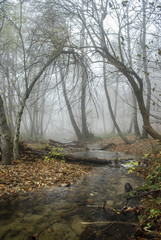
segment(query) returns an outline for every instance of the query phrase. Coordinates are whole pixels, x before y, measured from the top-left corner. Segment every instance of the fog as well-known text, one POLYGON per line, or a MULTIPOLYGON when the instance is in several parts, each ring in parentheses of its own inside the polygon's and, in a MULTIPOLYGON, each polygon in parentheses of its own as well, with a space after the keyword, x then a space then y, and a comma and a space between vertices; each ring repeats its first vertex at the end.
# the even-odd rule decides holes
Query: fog
POLYGON ((3 102, 6 120, 15 143, 21 138, 34 139, 54 139, 62 141, 71 140, 88 140, 95 136, 105 136, 117 134, 121 136, 131 134, 138 136, 151 136, 160 140, 161 127, 161 87, 160 78, 161 74, 160 23, 160 8, 159 1, 154 2, 138 1, 85 1, 67 1, 63 0, 49 1, 11 1, 3 1, 0 7, 1 19, 1 42, 0 46, 1 54, 0 77, 1 84, 0 91, 3 102))

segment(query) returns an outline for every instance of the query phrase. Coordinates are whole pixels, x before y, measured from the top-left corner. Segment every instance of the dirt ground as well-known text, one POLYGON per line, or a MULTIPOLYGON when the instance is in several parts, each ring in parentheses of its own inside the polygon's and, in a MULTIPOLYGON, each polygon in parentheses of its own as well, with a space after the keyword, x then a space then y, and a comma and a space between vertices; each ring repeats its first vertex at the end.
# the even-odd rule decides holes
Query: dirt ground
MULTIPOLYGON (((3 166, 0 161, 0 203, 9 200, 18 196, 22 194, 38 191, 55 186, 69 186, 74 183, 79 179, 83 177, 90 172, 93 171, 92 167, 74 163, 66 163, 64 156, 64 160, 58 160, 52 159, 44 162, 44 157, 36 158, 30 154, 22 154, 19 159, 12 161, 12 165, 8 166, 3 166)), ((128 144, 124 143, 120 137, 114 137, 101 140, 97 141, 102 147, 112 145, 111 147, 107 147, 109 151, 114 151, 127 153, 140 155, 142 156, 158 147, 156 141, 152 139, 147 139, 135 140, 133 144, 128 144)), ((46 147, 33 144, 34 148, 44 148, 46 147)), ((133 136, 128 137, 132 140, 134 140, 133 136)))
POLYGON ((105 146, 109 144, 113 143, 114 145, 108 148, 108 150, 113 151, 121 152, 131 154, 136 154, 140 156, 144 156, 143 155, 153 151, 156 147, 160 147, 161 149, 161 146, 158 146, 158 142, 155 140, 151 138, 143 139, 135 139, 135 137, 133 136, 128 136, 128 140, 129 139, 133 141, 135 141, 131 144, 127 144, 119 137, 112 137, 102 140, 99 141, 99 143, 103 146, 105 146))

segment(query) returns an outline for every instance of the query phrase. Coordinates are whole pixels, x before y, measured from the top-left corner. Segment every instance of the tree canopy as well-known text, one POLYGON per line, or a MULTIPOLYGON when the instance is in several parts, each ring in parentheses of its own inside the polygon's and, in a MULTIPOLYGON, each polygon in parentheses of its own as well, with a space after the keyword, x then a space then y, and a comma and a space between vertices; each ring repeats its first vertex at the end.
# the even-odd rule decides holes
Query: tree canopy
POLYGON ((98 121, 102 132, 111 132, 116 128, 121 137, 128 143, 128 139, 124 136, 123 132, 127 132, 132 128, 137 136, 142 133, 143 138, 150 135, 154 138, 161 140, 160 117, 160 93, 161 85, 159 81, 161 68, 160 28, 161 24, 160 19, 161 9, 159 1, 152 2, 143 0, 139 1, 87 0, 22 1, 16 2, 11 0, 0 2, 0 51, 1 57, 0 64, 1 100, 2 114, 5 118, 14 144, 14 157, 18 156, 18 145, 20 133, 34 137, 46 136, 53 123, 56 127, 55 121, 62 122, 62 127, 59 123, 59 128, 64 129, 64 122, 71 123, 75 134, 79 140, 89 139, 98 132, 96 126, 98 121), (56 117, 58 113, 60 120, 56 117), (66 113, 67 109, 69 117, 66 113))

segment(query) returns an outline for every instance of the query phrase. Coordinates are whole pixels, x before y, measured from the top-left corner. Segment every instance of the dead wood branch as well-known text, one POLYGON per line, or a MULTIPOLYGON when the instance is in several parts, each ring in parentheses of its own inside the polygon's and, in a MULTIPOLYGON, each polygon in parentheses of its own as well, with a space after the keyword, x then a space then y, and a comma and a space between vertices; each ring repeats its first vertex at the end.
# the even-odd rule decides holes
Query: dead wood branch
POLYGON ((117 145, 113 143, 110 143, 106 145, 101 148, 100 150, 106 150, 112 147, 115 147, 117 145))
POLYGON ((81 143, 77 141, 75 141, 64 143, 49 139, 49 145, 54 146, 56 147, 61 146, 64 148, 70 147, 79 148, 85 147, 85 144, 83 143, 81 143))
POLYGON ((127 201, 133 199, 137 198, 141 198, 148 195, 152 194, 159 193, 161 192, 161 189, 154 189, 156 190, 151 190, 145 193, 134 195, 136 196, 129 196, 127 199, 127 201))
POLYGON ((100 225, 98 226, 102 225, 113 224, 118 224, 129 225, 138 226, 138 224, 136 223, 131 222, 127 222, 113 221, 103 221, 105 222, 99 221, 101 222, 97 221, 95 222, 81 222, 82 225, 100 225))

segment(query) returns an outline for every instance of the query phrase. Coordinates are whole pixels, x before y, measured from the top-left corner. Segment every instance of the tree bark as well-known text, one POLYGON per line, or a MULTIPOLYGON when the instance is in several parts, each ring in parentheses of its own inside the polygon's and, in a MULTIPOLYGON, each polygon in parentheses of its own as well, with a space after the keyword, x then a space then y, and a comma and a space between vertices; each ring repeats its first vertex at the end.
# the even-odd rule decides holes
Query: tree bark
POLYGON ((127 139, 121 131, 118 125, 113 112, 110 99, 107 87, 106 80, 105 65, 105 63, 103 63, 103 71, 104 83, 104 87, 107 101, 108 105, 108 106, 112 120, 118 133, 123 140, 128 144, 132 143, 131 141, 127 139))
POLYGON ((78 139, 78 140, 82 140, 83 137, 81 132, 75 120, 71 106, 67 95, 65 83, 64 77, 61 71, 61 67, 60 66, 60 71, 62 84, 64 97, 67 107, 71 122, 74 129, 76 135, 78 139))
POLYGON ((127 78, 131 85, 133 89, 139 106, 140 112, 142 116, 145 130, 155 139, 157 139, 161 141, 161 135, 153 129, 150 123, 149 116, 149 114, 146 108, 143 97, 143 85, 142 80, 133 70, 130 74, 126 68, 122 69, 119 70, 127 77, 127 78), (140 86, 141 87, 138 87, 132 75, 131 74, 132 74, 138 79, 140 86))
MULTIPOLYGON (((118 75, 116 78, 116 84, 115 97, 114 111, 114 116, 116 120, 117 114, 117 110, 118 96, 118 85, 119 87, 118 75)), ((115 125, 113 122, 113 128, 111 133, 114 134, 115 134, 115 125)))
MULTIPOLYGON (((82 62, 82 67, 81 65, 82 70, 82 74, 81 79, 82 77, 81 95, 81 108, 82 126, 82 134, 84 139, 88 139, 91 138, 92 134, 90 134, 89 130, 88 130, 86 114, 86 89, 88 80, 88 76, 87 69, 85 65, 85 63, 83 57, 85 54, 85 49, 81 48, 82 62)), ((83 47, 85 44, 85 28, 82 23, 81 35, 80 38, 80 43, 81 47, 83 47)), ((82 0, 82 6, 83 8, 84 1, 82 0)))
POLYGON ((17 113, 15 127, 14 141, 13 150, 14 158, 16 158, 19 154, 19 145, 20 127, 23 112, 27 99, 28 99, 31 92, 34 86, 46 69, 60 54, 60 53, 57 54, 52 56, 42 68, 35 77, 32 81, 29 86, 26 90, 23 97, 19 107, 19 109, 17 113))
POLYGON ((3 164, 6 165, 10 165, 11 163, 11 137, 9 128, 7 122, 4 108, 3 103, 3 101, 0 95, 0 126, 1 142, 2 159, 3 164))
MULTIPOLYGON (((130 28, 129 11, 129 6, 128 3, 126 7, 127 23, 127 35, 128 51, 128 63, 131 69, 133 66, 132 56, 131 47, 131 43, 130 32, 130 28)), ((132 94, 133 110, 132 122, 134 125, 134 129, 136 136, 140 136, 140 132, 138 123, 137 114, 137 104, 135 95, 133 90, 132 89, 132 94)))
MULTIPOLYGON (((142 0, 143 10, 143 33, 141 45, 142 49, 143 57, 143 66, 145 78, 147 86, 147 91, 146 108, 148 113, 150 114, 150 110, 151 94, 151 83, 149 77, 147 62, 147 58, 146 41, 146 18, 147 20, 146 15, 146 1, 144 0, 142 0)), ((147 138, 148 136, 148 134, 144 127, 143 129, 142 136, 143 138, 147 138)))
POLYGON ((87 74, 84 72, 87 70, 83 69, 82 68, 83 73, 82 74, 82 86, 81 101, 81 109, 82 125, 82 134, 84 139, 88 139, 90 138, 90 134, 88 129, 86 115, 86 90, 87 78, 87 74))
POLYGON ((137 118, 137 103, 135 95, 133 91, 132 92, 133 109, 133 116, 134 128, 135 134, 137 137, 140 136, 140 132, 137 118))

